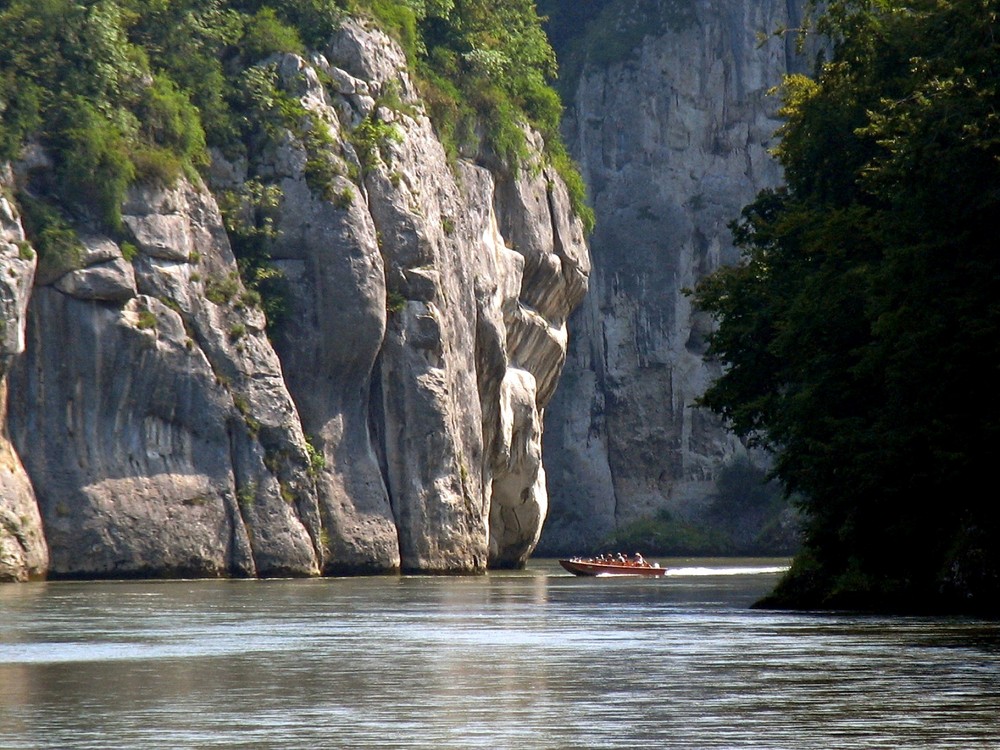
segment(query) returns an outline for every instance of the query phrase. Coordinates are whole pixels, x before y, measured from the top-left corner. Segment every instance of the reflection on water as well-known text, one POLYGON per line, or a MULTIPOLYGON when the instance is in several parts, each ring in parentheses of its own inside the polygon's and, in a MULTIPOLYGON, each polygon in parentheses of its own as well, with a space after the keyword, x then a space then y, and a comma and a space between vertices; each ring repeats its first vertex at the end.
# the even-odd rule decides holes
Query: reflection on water
POLYGON ((399 577, 282 581, 59 583, 0 586, 0 748, 7 750, 62 748, 553 748, 755 748, 771 750, 833 748, 1000 748, 1000 625, 958 618, 907 618, 766 612, 747 608, 776 581, 781 561, 666 561, 671 573, 666 578, 573 578, 551 561, 533 561, 527 570, 464 578, 399 577))

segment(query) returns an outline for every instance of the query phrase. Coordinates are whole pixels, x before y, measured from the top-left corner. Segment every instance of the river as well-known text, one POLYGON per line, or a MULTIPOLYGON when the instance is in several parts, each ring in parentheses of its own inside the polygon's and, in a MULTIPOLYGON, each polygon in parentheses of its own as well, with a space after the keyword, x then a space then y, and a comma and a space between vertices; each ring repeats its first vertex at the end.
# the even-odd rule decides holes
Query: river
POLYGON ((748 606, 774 584, 783 560, 665 560, 670 574, 662 579, 572 578, 550 560, 531 561, 526 570, 473 577, 392 577, 254 581, 56 582, 0 585, 0 746, 1 750, 202 748, 307 749, 331 748, 540 749, 600 748, 814 750, 1000 747, 1000 623, 965 618, 872 616, 751 610, 748 606))

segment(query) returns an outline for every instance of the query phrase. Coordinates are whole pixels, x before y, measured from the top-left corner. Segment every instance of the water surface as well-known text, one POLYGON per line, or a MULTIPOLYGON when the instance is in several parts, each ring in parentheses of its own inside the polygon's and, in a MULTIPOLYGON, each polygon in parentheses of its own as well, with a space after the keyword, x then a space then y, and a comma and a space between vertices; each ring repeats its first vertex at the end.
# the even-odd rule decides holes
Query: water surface
POLYGON ((0 749, 5 750, 143 748, 631 748, 755 748, 759 749, 1000 748, 1000 624, 972 619, 781 613, 748 609, 776 581, 782 560, 666 560, 670 574, 663 579, 574 578, 552 561, 531 561, 527 570, 476 577, 393 577, 265 581, 67 582, 0 586, 0 749))

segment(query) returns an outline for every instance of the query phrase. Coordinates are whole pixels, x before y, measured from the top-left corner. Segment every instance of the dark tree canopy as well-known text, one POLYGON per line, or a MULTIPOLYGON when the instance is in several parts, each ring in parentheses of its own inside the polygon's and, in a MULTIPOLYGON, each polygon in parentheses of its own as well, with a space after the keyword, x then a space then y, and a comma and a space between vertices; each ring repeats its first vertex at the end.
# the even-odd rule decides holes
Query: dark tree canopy
POLYGON ((832 4, 818 27, 833 39, 830 58, 812 79, 791 75, 782 87, 785 123, 777 155, 785 170, 786 186, 761 193, 732 227, 746 262, 711 275, 696 289, 696 302, 719 320, 710 351, 724 364, 724 374, 705 394, 701 402, 726 417, 737 433, 775 452, 775 475, 800 496, 808 521, 806 546, 771 600, 780 605, 996 611, 1000 608, 1000 511, 993 463, 1000 450, 1000 248, 996 223, 1000 214, 1000 39, 997 35, 998 0, 854 1, 832 4))

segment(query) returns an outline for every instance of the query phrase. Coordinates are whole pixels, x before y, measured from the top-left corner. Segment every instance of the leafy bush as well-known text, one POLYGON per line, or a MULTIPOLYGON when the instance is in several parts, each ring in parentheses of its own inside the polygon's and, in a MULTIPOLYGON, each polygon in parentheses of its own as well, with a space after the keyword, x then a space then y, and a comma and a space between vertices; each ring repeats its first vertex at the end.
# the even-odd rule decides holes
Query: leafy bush
POLYGON ((563 181, 566 186, 572 208, 583 224, 585 232, 589 234, 593 231, 596 221, 595 213, 588 200, 586 185, 578 169, 561 141, 550 141, 552 145, 549 152, 552 165, 563 181))
POLYGON ((205 289, 205 297, 210 301, 218 305, 224 305, 229 303, 236 297, 240 290, 239 278, 234 273, 221 278, 213 278, 208 280, 205 289))
MULTIPOLYGON (((280 188, 254 179, 244 184, 239 192, 228 191, 219 195, 219 205, 227 232, 233 247, 241 277, 248 288, 239 301, 245 306, 261 306, 265 313, 269 330, 277 330, 286 313, 288 288, 283 275, 271 262, 270 248, 277 235, 275 224, 282 195, 280 188)), ((205 293, 219 294, 218 287, 210 283, 205 293)), ((235 288, 226 301, 236 294, 235 288)))
POLYGON ((1000 515, 990 492, 1000 419, 996 404, 996 374, 1000 369, 1000 260, 994 222, 1000 206, 1000 122, 997 116, 995 18, 978 0, 906 3, 831 2, 817 28, 831 35, 832 60, 818 67, 814 80, 792 75, 785 80, 778 156, 787 185, 760 193, 731 227, 744 262, 703 279, 696 293, 696 304, 719 320, 708 346, 723 371, 700 401, 724 417, 736 433, 773 451, 776 476, 800 495, 806 522, 807 565, 791 570, 793 606, 939 607, 996 614, 1000 604, 1000 515), (936 496, 947 502, 919 502, 936 496))
POLYGON ((403 2, 394 2, 390 0, 370 0, 368 7, 371 13, 380 21, 381 25, 395 37, 400 44, 407 58, 411 63, 416 61, 420 48, 419 35, 417 25, 417 14, 414 9, 403 2))
POLYGON ((305 446, 308 462, 308 471, 311 476, 316 476, 325 468, 326 464, 325 458, 322 452, 317 449, 314 445, 313 439, 306 435, 306 441, 305 446))
MULTIPOLYGON (((522 127, 528 123, 542 131, 560 175, 572 182, 573 164, 558 152, 559 99, 546 83, 555 77, 555 59, 532 0, 406 0, 170 0, 6 0, 0 12, 0 159, 12 159, 27 140, 36 137, 53 155, 63 202, 89 211, 115 231, 121 228, 120 208, 127 186, 137 178, 170 182, 207 165, 207 146, 217 147, 232 158, 260 146, 282 129, 289 128, 307 145, 310 181, 326 194, 331 172, 317 154, 332 147, 319 128, 310 129, 308 115, 296 99, 277 90, 274 69, 251 66, 271 54, 320 48, 346 13, 368 13, 400 40, 450 159, 462 154, 495 159, 514 172, 529 158, 522 127)), ((386 159, 385 145, 394 135, 387 126, 369 121, 358 135, 368 156, 386 159)), ((584 192, 573 187, 574 207, 585 211, 584 192)))
POLYGON ((189 95, 177 87, 175 83, 160 73, 154 77, 153 84, 144 91, 137 108, 142 141, 171 158, 174 163, 171 182, 179 176, 185 165, 198 167, 207 166, 209 160, 206 148, 205 136, 196 107, 191 103, 189 95))
POLYGON ((141 330, 146 330, 155 328, 157 324, 157 319, 154 313, 147 309, 143 309, 138 313, 137 328, 141 330))
POLYGON ((267 57, 275 53, 304 53, 304 47, 297 30, 279 20, 275 8, 263 7, 248 20, 241 46, 243 53, 247 60, 253 62, 267 57))
POLYGON ((394 124, 381 121, 373 114, 369 114, 352 132, 350 137, 362 164, 366 169, 372 168, 380 161, 388 164, 391 157, 390 144, 394 142, 400 142, 402 137, 398 129, 394 124))
POLYGON ((304 176, 307 184, 315 195, 326 201, 335 201, 334 179, 338 176, 339 171, 330 156, 323 154, 308 160, 305 165, 304 176))
POLYGON ((57 174, 60 178, 60 192, 65 200, 93 210, 106 224, 114 229, 121 228, 121 206, 125 191, 135 175, 135 167, 129 157, 127 140, 121 129, 102 114, 94 104, 79 96, 66 95, 60 98, 52 113, 54 128, 50 143, 55 146, 57 174))
MULTIPOLYGON (((17 197, 22 213, 22 221, 27 235, 38 252, 38 263, 36 272, 39 279, 54 279, 66 272, 82 267, 83 247, 74 229, 56 208, 21 192, 17 197)), ((23 257, 27 252, 22 248, 20 252, 23 257)))

